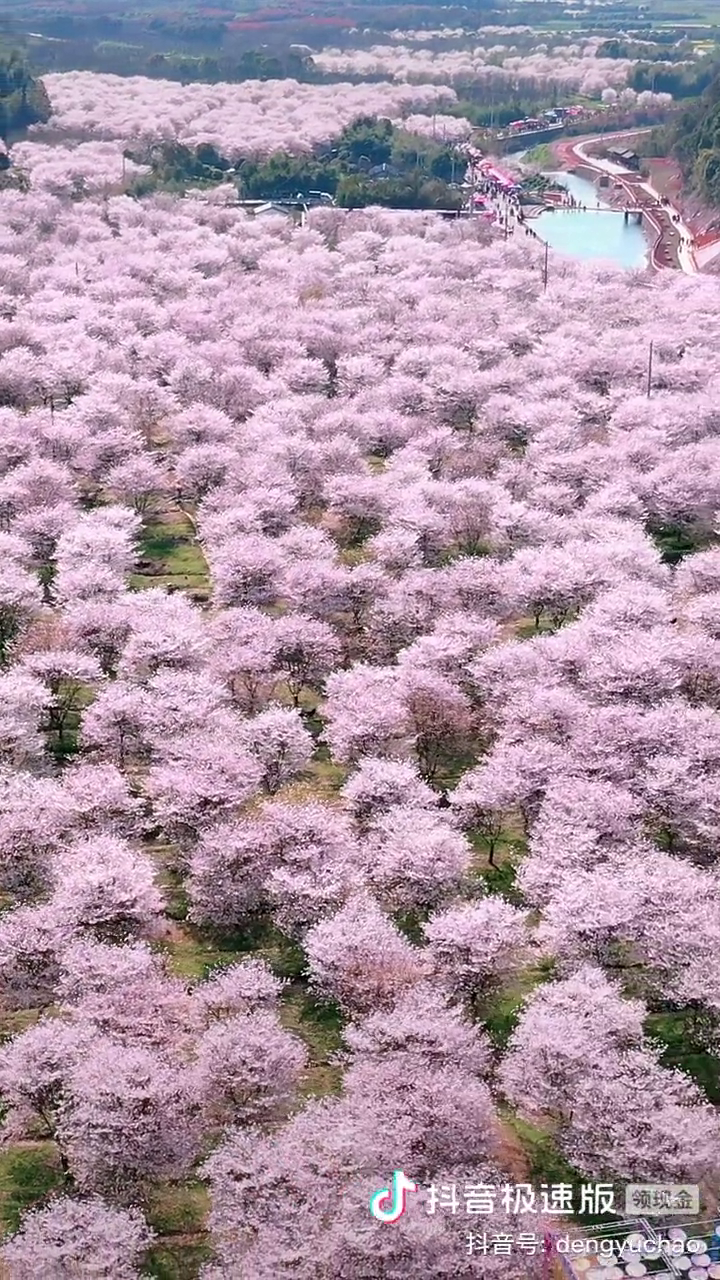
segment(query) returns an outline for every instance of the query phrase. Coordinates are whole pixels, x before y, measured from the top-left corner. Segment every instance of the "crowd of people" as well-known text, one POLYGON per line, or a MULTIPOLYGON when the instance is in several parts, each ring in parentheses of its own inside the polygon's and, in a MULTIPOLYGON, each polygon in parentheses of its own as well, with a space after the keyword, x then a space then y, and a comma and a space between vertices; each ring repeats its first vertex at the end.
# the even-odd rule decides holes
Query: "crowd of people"
POLYGON ((488 216, 492 216, 493 224, 501 228, 506 236, 513 235, 517 227, 525 222, 520 201, 520 186, 502 182, 491 172, 484 172, 471 164, 468 169, 466 180, 470 183, 472 208, 486 210, 488 216))

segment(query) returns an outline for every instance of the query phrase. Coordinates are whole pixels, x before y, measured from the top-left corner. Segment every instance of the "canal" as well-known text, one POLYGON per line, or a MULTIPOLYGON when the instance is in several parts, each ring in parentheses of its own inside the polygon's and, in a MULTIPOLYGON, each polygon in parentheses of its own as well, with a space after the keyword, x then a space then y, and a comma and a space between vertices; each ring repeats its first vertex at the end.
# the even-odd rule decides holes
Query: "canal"
POLYGON ((642 228, 632 220, 626 223, 621 213, 613 211, 603 202, 601 194, 592 182, 570 173, 562 172, 546 175, 565 187, 579 203, 587 206, 587 212, 575 209, 558 209, 544 212, 530 222, 534 231, 555 250, 575 258, 587 260, 604 260, 626 269, 639 268, 645 265, 649 247, 642 228))

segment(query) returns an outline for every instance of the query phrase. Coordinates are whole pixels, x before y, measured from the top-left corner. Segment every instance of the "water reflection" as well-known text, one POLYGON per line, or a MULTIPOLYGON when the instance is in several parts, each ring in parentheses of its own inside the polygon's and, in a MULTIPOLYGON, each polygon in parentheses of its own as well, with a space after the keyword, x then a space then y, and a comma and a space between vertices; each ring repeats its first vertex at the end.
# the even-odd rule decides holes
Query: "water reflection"
POLYGON ((553 249, 579 259, 611 261, 622 268, 638 268, 644 265, 649 249, 648 243, 641 227, 632 220, 626 223, 621 213, 610 211, 601 194, 592 182, 568 172, 549 175, 566 188, 579 203, 586 206, 587 212, 575 209, 559 209, 545 212, 531 221, 530 225, 553 249))

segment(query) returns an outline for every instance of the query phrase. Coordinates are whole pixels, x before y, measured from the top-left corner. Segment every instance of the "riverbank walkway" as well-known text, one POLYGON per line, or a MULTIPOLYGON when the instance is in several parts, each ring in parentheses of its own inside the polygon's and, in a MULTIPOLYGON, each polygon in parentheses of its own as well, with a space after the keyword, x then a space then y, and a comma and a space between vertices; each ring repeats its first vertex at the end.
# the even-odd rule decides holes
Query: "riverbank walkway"
POLYGON ((693 251, 694 243, 692 230, 687 226, 678 210, 638 173, 615 162, 589 155, 588 148, 649 132, 648 128, 579 139, 576 143, 560 144, 563 160, 568 168, 580 167, 611 178, 616 187, 620 187, 629 207, 639 210, 655 232, 655 241, 651 254, 652 265, 657 269, 674 267, 688 274, 696 274, 698 270, 693 251))
MULTIPOLYGON (((589 155, 587 149, 599 144, 631 137, 651 130, 644 129, 582 138, 574 142, 568 140, 556 146, 555 150, 567 169, 583 169, 589 176, 598 175, 612 180, 615 198, 619 189, 622 195, 622 204, 614 209, 628 220, 634 215, 651 229, 654 239, 650 252, 650 263, 656 270, 674 268, 689 274, 696 274, 698 270, 693 251, 694 244, 692 231, 685 223, 677 209, 637 172, 615 162, 589 155)), ((471 159, 466 175, 466 182, 470 189, 468 208, 473 209, 475 200, 481 197, 484 207, 482 211, 507 238, 520 230, 537 239, 541 239, 529 224, 533 214, 523 212, 516 192, 492 180, 487 173, 479 172, 475 162, 471 159)), ((613 211, 612 206, 601 209, 598 198, 598 211, 613 211)), ((581 206, 581 212, 591 212, 591 206, 581 206)))

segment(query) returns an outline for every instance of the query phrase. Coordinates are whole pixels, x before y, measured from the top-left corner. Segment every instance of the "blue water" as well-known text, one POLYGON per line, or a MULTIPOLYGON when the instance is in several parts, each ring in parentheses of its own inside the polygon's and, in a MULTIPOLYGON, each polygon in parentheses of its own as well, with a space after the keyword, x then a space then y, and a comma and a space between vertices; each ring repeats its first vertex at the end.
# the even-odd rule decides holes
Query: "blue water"
POLYGON ((533 230, 555 250, 579 259, 609 261, 625 269, 640 268, 645 264, 648 247, 642 228, 633 221, 626 223, 621 213, 608 210, 594 184, 573 174, 561 173, 549 175, 568 189, 575 198, 587 206, 587 212, 559 209, 545 212, 530 222, 533 230), (601 207, 599 212, 596 207, 599 199, 601 207))

